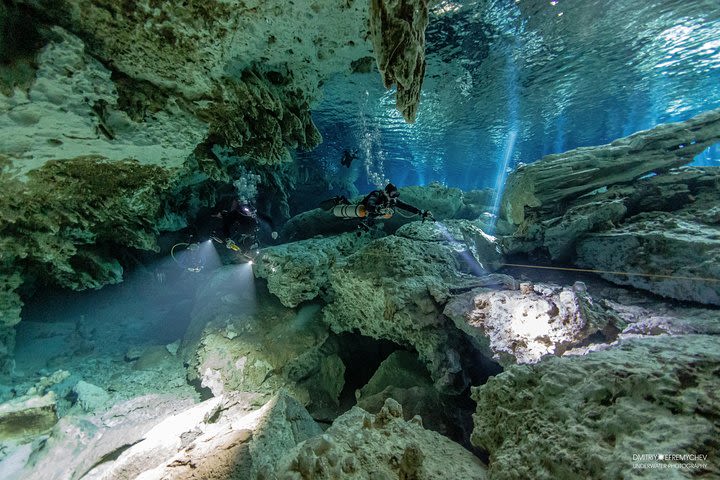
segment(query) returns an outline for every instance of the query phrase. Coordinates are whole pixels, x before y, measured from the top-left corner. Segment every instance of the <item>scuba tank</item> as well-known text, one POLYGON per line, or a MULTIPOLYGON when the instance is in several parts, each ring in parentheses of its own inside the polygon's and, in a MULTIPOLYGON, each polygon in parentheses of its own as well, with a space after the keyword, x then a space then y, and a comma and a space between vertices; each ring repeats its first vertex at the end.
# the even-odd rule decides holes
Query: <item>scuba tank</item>
MULTIPOLYGON (((336 206, 331 210, 334 216, 347 219, 356 218, 364 218, 368 216, 366 207, 361 204, 341 204, 336 206)), ((393 212, 392 208, 384 208, 379 210, 380 215, 375 218, 381 218, 388 219, 393 216, 393 212)))
POLYGON ((349 219, 350 218, 363 218, 367 216, 367 211, 364 205, 360 204, 341 204, 335 206, 332 210, 333 215, 337 217, 349 219))

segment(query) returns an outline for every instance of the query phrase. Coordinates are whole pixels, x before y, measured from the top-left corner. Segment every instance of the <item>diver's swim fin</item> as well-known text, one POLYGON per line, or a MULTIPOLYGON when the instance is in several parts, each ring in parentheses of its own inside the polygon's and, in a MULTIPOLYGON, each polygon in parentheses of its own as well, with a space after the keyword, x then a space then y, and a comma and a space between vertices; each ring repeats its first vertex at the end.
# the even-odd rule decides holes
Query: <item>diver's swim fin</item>
POLYGON ((319 207, 324 210, 329 211, 337 204, 335 198, 331 198, 333 199, 328 199, 321 202, 320 201, 319 207))
POLYGON ((332 198, 322 201, 319 205, 321 209, 328 211, 332 210, 336 206, 341 204, 346 205, 351 203, 348 200, 345 196, 336 196, 332 198))

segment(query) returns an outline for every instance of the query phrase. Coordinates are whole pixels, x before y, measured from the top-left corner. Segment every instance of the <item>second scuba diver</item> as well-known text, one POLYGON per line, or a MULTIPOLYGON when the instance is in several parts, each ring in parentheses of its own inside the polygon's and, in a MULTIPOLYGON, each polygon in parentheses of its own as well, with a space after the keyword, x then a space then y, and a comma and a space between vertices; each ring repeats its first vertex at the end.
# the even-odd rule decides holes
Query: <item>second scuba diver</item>
POLYGON ((423 220, 429 219, 434 220, 431 212, 427 210, 422 210, 398 199, 400 194, 395 184, 390 183, 382 190, 374 190, 367 195, 357 204, 352 204, 344 195, 322 202, 321 207, 332 212, 336 217, 345 218, 358 218, 362 219, 359 227, 367 230, 374 225, 376 220, 382 218, 387 219, 392 217, 396 208, 421 216, 423 220))

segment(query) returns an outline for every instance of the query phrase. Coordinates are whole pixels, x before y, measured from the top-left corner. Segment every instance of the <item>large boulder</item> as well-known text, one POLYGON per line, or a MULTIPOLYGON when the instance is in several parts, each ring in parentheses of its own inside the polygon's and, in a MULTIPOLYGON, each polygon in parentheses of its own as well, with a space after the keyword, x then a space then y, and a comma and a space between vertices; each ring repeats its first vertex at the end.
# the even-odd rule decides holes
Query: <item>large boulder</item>
POLYGON ((693 478, 698 474, 714 477, 720 474, 717 452, 720 447, 717 419, 720 414, 720 403, 717 397, 720 386, 717 370, 720 365, 720 337, 704 335, 672 336, 625 340, 616 348, 575 357, 549 357, 538 364, 513 366, 472 392, 477 404, 472 442, 490 453, 490 474, 497 479, 533 478, 538 479, 593 479, 641 477, 657 471, 636 468, 635 464, 655 464, 666 473, 672 468, 678 478, 693 478), (674 461, 665 455, 690 455, 688 461, 674 461), (673 469, 673 464, 685 463, 682 469, 673 469))
POLYGON ((46 436, 38 438, 32 443, 13 451, 8 458, 3 460, 0 469, 8 480, 66 480, 82 478, 91 470, 101 471, 129 447, 141 441, 147 432, 171 416, 189 408, 193 402, 188 399, 179 399, 169 395, 147 395, 118 403, 105 413, 93 415, 68 415, 60 419, 51 430, 46 432, 46 436))
POLYGON ((243 478, 249 479, 266 478, 284 454, 301 442, 321 434, 322 431, 300 404, 287 394, 279 393, 260 408, 254 407, 243 394, 225 395, 213 398, 167 418, 145 433, 142 440, 121 453, 117 459, 108 465, 100 465, 97 472, 92 470, 85 477, 98 479, 139 478, 146 479, 243 478))
POLYGON ((477 480, 486 478, 485 466, 476 457, 462 447, 437 433, 424 429, 419 418, 408 421, 404 420, 402 406, 393 399, 388 399, 378 414, 374 415, 355 407, 337 419, 323 435, 310 439, 296 447, 279 462, 277 470, 278 477, 301 480, 342 478, 354 479, 397 478, 404 480, 425 478, 429 479, 450 478, 477 480))
POLYGON ((517 288, 479 288, 452 298, 445 307, 444 314, 453 320, 455 326, 469 335, 482 353, 506 366, 518 363, 537 363, 544 355, 561 355, 574 347, 596 342, 609 342, 615 339, 623 326, 612 310, 601 307, 589 295, 584 284, 579 282, 569 288, 558 285, 524 282, 517 288))

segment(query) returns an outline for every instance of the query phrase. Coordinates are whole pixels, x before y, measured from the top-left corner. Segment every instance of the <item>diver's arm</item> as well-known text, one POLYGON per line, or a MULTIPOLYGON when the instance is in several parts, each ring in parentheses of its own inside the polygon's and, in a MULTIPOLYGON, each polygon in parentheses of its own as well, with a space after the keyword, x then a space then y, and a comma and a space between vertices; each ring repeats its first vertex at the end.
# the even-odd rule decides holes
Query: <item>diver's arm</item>
POLYGON ((417 215, 422 215, 423 211, 417 208, 398 199, 395 204, 397 207, 404 210, 417 215))

